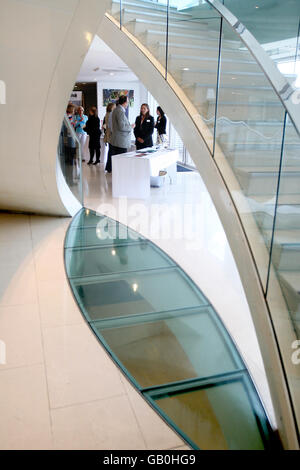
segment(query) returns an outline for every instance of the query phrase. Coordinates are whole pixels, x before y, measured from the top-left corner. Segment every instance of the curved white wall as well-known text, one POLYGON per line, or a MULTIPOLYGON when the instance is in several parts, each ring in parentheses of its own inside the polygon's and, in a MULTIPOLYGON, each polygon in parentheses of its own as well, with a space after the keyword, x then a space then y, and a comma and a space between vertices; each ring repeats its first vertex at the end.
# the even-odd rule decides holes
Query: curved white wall
POLYGON ((59 133, 66 105, 82 63, 94 35, 98 28, 106 8, 106 0, 0 0, 0 81, 6 85, 6 99, 0 98, 0 209, 24 211, 60 215, 69 214, 58 193, 56 177, 56 152, 59 133))

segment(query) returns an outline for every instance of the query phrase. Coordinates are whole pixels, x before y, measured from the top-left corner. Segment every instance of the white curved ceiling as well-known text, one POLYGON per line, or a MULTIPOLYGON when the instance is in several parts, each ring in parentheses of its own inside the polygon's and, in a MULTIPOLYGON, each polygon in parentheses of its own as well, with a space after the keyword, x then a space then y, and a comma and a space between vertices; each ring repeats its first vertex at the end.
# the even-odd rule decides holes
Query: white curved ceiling
POLYGON ((118 55, 114 53, 104 41, 97 36, 96 35, 85 58, 79 73, 77 80, 79 82, 90 82, 94 81, 100 82, 109 80, 113 82, 122 80, 127 81, 138 81, 137 77, 121 59, 118 55))

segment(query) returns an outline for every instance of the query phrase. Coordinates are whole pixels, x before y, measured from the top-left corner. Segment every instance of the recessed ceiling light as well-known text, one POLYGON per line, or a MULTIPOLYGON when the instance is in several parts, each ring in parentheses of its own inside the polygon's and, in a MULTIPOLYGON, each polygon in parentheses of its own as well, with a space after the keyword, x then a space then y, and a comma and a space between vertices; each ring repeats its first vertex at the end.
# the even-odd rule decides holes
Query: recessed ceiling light
POLYGON ((113 76, 115 74, 112 72, 110 72, 110 75, 113 76))
POLYGON ((190 69, 186 67, 182 69, 185 71, 188 71, 190 69))

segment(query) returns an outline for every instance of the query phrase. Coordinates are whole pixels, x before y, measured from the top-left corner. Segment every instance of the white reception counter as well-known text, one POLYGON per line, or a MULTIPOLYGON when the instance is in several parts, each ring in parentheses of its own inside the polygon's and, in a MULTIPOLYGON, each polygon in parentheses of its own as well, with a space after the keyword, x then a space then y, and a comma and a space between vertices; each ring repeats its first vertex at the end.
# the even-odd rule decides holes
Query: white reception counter
POLYGON ((120 197, 125 196, 129 198, 140 199, 147 199, 150 195, 150 178, 159 176, 159 171, 166 170, 172 184, 176 184, 177 168, 177 162, 179 158, 178 150, 170 149, 162 149, 149 148, 138 151, 112 156, 112 193, 113 197, 120 197))

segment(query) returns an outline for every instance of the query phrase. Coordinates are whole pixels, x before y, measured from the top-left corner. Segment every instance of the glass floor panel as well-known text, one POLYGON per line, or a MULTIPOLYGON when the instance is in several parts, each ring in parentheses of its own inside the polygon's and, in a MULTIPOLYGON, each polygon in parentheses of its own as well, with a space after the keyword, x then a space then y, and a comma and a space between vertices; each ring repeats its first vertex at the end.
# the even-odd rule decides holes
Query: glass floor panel
POLYGON ((83 314, 98 338, 116 363, 160 415, 195 449, 247 449, 280 448, 268 423, 266 414, 243 362, 234 344, 217 314, 200 290, 175 262, 151 242, 123 225, 89 210, 83 209, 72 221, 65 239, 65 265, 72 291, 83 314))
POLYGON ((175 264, 159 250, 149 243, 145 242, 137 244, 114 246, 105 248, 71 249, 66 250, 65 257, 67 272, 69 277, 78 277, 91 276, 99 274, 127 272, 151 269, 166 268, 175 264))
POLYGON ((114 355, 132 377, 134 377, 140 388, 144 388, 199 377, 207 377, 233 371, 244 367, 230 339, 215 315, 212 308, 207 306, 189 310, 184 310, 162 314, 149 315, 131 318, 128 326, 128 319, 124 320, 107 322, 96 322, 91 325, 98 337, 107 344, 114 355))
POLYGON ((87 227, 93 227, 97 226, 100 222, 103 224, 107 223, 108 225, 111 223, 115 223, 114 219, 111 219, 111 218, 88 209, 83 209, 77 213, 73 219, 72 224, 72 228, 87 227))
POLYGON ((146 393, 146 396, 158 406, 162 413, 173 425, 176 429, 180 429, 190 439, 193 446, 203 450, 262 450, 272 445, 269 439, 270 433, 265 414, 262 410, 258 397, 252 390, 252 386, 246 374, 241 373, 236 377, 221 379, 215 382, 211 381, 204 384, 195 385, 189 389, 173 390, 169 387, 169 390, 146 393))
POLYGON ((69 278, 74 291, 75 296, 82 309, 84 310, 89 321, 93 321, 108 318, 155 312, 160 312, 185 308, 196 307, 207 303, 206 299, 195 286, 191 283, 183 272, 177 268, 171 268, 167 269, 143 271, 94 277, 78 278, 69 278))
POLYGON ((106 225, 106 221, 104 220, 103 224, 92 227, 83 227, 71 228, 68 232, 65 244, 65 248, 84 248, 92 246, 112 246, 116 244, 121 244, 125 245, 139 241, 146 241, 143 237, 126 227, 114 224, 106 225))

